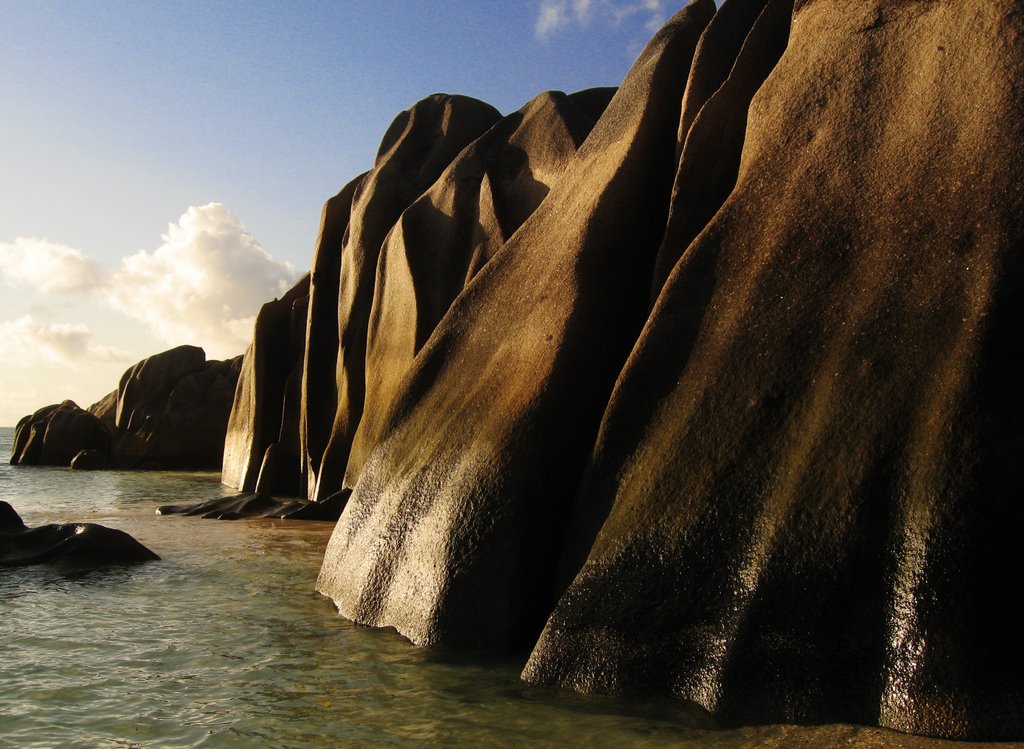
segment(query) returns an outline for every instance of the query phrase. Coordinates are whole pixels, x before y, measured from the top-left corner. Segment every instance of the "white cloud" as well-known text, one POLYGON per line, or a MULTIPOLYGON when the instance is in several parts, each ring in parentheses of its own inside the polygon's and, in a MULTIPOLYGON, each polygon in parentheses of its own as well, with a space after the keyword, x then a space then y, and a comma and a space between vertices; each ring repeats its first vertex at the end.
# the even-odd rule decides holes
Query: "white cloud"
POLYGON ((535 26, 535 34, 540 39, 546 39, 556 32, 569 25, 570 21, 567 10, 567 3, 563 0, 542 0, 535 26))
POLYGON ((171 224, 163 238, 163 245, 153 252, 141 251, 122 260, 121 267, 111 274, 102 293, 105 300, 115 309, 146 324, 169 345, 189 343, 203 346, 210 357, 227 357, 242 353, 250 340, 256 312, 262 304, 282 295, 297 278, 291 264, 275 261, 245 229, 241 222, 219 202, 189 208, 176 224, 171 224))
POLYGON ((0 273, 9 284, 30 287, 45 293, 82 291, 93 288, 100 282, 101 272, 97 262, 79 250, 44 239, 32 237, 19 237, 8 243, 0 243, 0 273))
POLYGON ((134 359, 130 354, 112 347, 92 344, 92 332, 84 324, 51 324, 39 322, 29 314, 12 321, 0 321, 0 359, 9 367, 25 368, 47 363, 68 366, 76 366, 88 363, 129 362, 134 359))
POLYGON ((575 24, 582 26, 588 25, 595 16, 600 17, 607 25, 616 28, 634 20, 641 21, 640 25, 647 34, 654 34, 668 19, 663 7, 663 0, 638 0, 634 2, 618 2, 614 0, 571 0, 571 5, 569 0, 541 0, 535 27, 535 34, 538 39, 545 40, 575 24))

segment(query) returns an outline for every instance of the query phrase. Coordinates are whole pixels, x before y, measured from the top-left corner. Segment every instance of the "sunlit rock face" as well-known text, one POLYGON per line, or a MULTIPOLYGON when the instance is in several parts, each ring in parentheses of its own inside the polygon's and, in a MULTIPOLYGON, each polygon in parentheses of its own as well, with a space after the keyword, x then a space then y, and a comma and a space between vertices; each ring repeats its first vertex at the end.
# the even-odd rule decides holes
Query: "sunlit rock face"
POLYGON ((550 609, 554 566, 571 500, 614 381, 645 318, 652 268, 665 223, 672 178, 680 104, 694 48, 715 7, 710 1, 683 10, 649 45, 544 200, 456 298, 418 355, 331 539, 318 585, 349 619, 377 626, 393 626, 417 643, 510 648, 530 643, 550 609))
MULTIPOLYGON (((647 324, 617 383, 580 491, 563 563, 568 584, 523 674, 527 681, 589 691, 670 693, 698 703, 729 722, 861 722, 950 738, 1024 738, 1024 651, 1014 611, 1024 572, 1017 532, 1022 526, 1022 403, 1016 365, 1021 358, 1022 145, 1024 17, 1014 2, 818 2, 797 3, 787 49, 750 102, 737 182, 700 234, 670 224, 662 268, 671 266, 647 324)), ((768 3, 729 75, 750 76, 744 53, 790 15, 780 4, 768 3)), ((688 186, 677 184, 671 216, 689 222, 688 186)), ((736 89, 727 80, 700 112, 690 131, 693 138, 717 97, 736 89)))
POLYGON ((522 677, 531 683, 590 692, 669 695, 697 704, 723 724, 854 722, 958 739, 1024 739, 1024 652, 1013 604, 1024 580, 1024 554, 1014 536, 1022 525, 1022 403, 1019 386, 1024 124, 1024 16, 1014 2, 817 0, 698 0, 680 11, 652 40, 609 103, 607 91, 543 95, 506 118, 479 102, 436 94, 398 116, 372 169, 327 202, 308 288, 265 312, 236 399, 224 477, 250 493, 196 512, 220 517, 277 511, 263 489, 288 486, 343 507, 317 585, 355 622, 395 628, 418 644, 532 650, 522 677))
POLYGON ((308 273, 280 298, 264 304, 257 315, 252 342, 244 355, 227 426, 223 455, 222 482, 246 492, 273 491, 294 494, 299 493, 300 457, 299 429, 301 389, 310 278, 308 273))
POLYGON ((568 95, 557 91, 541 94, 516 113, 507 116, 462 151, 428 191, 404 211, 380 250, 367 341, 364 411, 348 458, 346 486, 356 483, 366 459, 387 428, 389 408, 402 387, 415 358, 456 297, 535 210, 558 179, 615 91, 606 87, 568 95))
POLYGON ((85 451, 91 454, 91 467, 213 470, 220 466, 224 445, 225 432, 241 360, 207 361, 203 349, 192 346, 180 346, 142 360, 125 371, 116 389, 85 411, 70 401, 46 407, 22 419, 17 428, 11 460, 11 464, 69 466, 79 453, 85 451))
POLYGON ((376 272, 381 245, 402 213, 438 178, 460 151, 485 132, 500 118, 500 113, 488 104, 466 96, 435 94, 422 100, 396 118, 384 136, 373 167, 356 189, 342 247, 337 305, 339 343, 336 367, 337 398, 333 425, 314 479, 310 476, 307 483, 314 486, 312 498, 320 501, 341 488, 350 448, 363 411, 364 397, 367 329, 374 298, 376 272))

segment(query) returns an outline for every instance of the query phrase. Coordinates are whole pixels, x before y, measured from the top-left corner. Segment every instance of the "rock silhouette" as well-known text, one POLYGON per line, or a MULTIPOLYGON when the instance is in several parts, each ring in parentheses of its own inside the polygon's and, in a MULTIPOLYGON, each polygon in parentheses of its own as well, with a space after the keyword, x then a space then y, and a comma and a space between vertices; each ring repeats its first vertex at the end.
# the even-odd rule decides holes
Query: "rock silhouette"
POLYGON ((77 467, 163 469, 217 469, 221 463, 227 422, 241 359, 225 361, 207 361, 203 349, 192 346, 181 346, 144 359, 125 371, 117 389, 85 411, 71 401, 48 406, 21 420, 16 430, 11 464, 68 466, 83 452, 88 454, 77 467))
POLYGON ((125 532, 92 523, 74 523, 46 525, 27 528, 18 514, 9 503, 0 500, 0 566, 15 567, 47 563, 59 563, 81 567, 95 567, 158 560, 158 556, 125 532))

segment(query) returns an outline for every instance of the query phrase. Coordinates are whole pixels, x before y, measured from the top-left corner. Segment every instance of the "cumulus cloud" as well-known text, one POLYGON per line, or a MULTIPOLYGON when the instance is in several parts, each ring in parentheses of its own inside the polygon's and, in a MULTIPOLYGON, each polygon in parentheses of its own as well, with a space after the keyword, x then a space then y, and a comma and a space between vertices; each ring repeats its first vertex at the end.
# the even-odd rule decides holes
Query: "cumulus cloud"
POLYGON ((96 261, 81 251, 65 245, 34 237, 19 237, 8 243, 0 243, 0 274, 8 284, 29 287, 45 293, 83 291, 96 287, 101 278, 101 269, 96 261))
POLYGON ((144 323, 169 344, 193 343, 204 346, 211 357, 226 357, 241 353, 249 343, 256 312, 262 304, 282 295, 297 278, 291 264, 275 261, 246 230, 240 221, 219 202, 188 209, 175 224, 170 224, 160 247, 153 252, 141 251, 122 260, 120 268, 111 273, 102 291, 103 297, 113 308, 144 323))
POLYGON ((570 24, 570 18, 565 0, 542 0, 535 26, 535 35, 541 39, 546 39, 570 24))
POLYGON ((7 366, 30 367, 45 363, 75 366, 88 363, 119 362, 131 362, 132 356, 128 353, 112 347, 92 344, 92 332, 84 324, 50 324, 37 321, 30 315, 25 315, 15 320, 0 322, 0 358, 7 366))
POLYGON ((541 0, 535 25, 535 34, 538 39, 545 40, 573 25, 586 26, 595 17, 599 17, 608 25, 617 27, 634 18, 642 20, 645 31, 652 34, 663 25, 667 17, 663 7, 663 0, 637 0, 633 2, 620 2, 613 0, 554 0, 541 0))

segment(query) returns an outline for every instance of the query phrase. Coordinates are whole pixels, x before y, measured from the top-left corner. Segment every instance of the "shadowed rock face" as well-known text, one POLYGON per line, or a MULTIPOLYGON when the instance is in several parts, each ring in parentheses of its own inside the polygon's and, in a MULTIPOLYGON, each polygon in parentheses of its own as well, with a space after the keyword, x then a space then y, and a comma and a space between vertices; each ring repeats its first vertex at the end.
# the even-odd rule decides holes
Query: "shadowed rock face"
POLYGON ((0 500, 0 566, 12 567, 48 563, 60 563, 83 567, 93 567, 140 562, 160 559, 157 555, 123 531, 91 523, 75 523, 47 525, 28 529, 10 504, 0 500))
MULTIPOLYGON (((1022 525, 1022 406, 1015 362, 1020 360, 1022 213, 1023 18, 1016 4, 841 2, 798 3, 786 52, 751 102, 736 187, 694 242, 662 250, 675 264, 612 396, 581 491, 564 567, 571 578, 523 674, 527 681, 589 691, 670 693, 698 703, 730 722, 860 722, 961 739, 1024 737, 1024 651, 1013 611, 1024 573, 1017 531, 1022 525)), ((677 189, 672 216, 684 213, 687 190, 677 189)))
POLYGON ((550 607, 550 580, 567 510, 610 389, 645 315, 651 269, 664 226, 671 183, 680 103, 694 47, 715 6, 710 0, 681 11, 651 42, 566 170, 537 209, 456 300, 418 356, 377 449, 370 456, 330 542, 318 584, 348 618, 375 626, 393 626, 415 642, 500 647, 519 647, 535 637, 550 607))
POLYGON ((11 464, 67 466, 82 452, 89 454, 79 467, 104 468, 183 469, 214 469, 219 466, 224 446, 224 434, 241 358, 229 361, 207 361, 201 347, 181 346, 140 361, 123 374, 118 388, 85 411, 70 401, 44 408, 22 419, 17 428, 11 459, 11 464))
POLYGON ((223 455, 222 482, 246 492, 277 491, 294 494, 299 493, 299 457, 300 453, 299 434, 301 383, 310 278, 309 273, 279 299, 264 304, 257 315, 252 342, 244 355, 229 417, 223 455))
POLYGON ((80 450, 96 450, 108 455, 111 443, 111 430, 91 413, 82 409, 72 401, 68 400, 61 403, 47 406, 20 420, 16 428, 10 463, 14 465, 35 465, 68 466, 80 450))
POLYGON ((365 461, 386 427, 388 411, 416 356, 455 298, 539 205, 562 174, 615 90, 597 89, 569 96, 559 92, 545 92, 514 114, 504 118, 460 153, 431 188, 406 210, 388 236, 380 252, 368 335, 365 406, 348 460, 346 484, 351 486, 358 479, 365 461))
POLYGON ((383 138, 374 166, 357 188, 342 251, 338 304, 337 406, 331 433, 318 470, 313 499, 321 499, 341 489, 349 452, 363 410, 367 327, 373 300, 378 257, 385 238, 404 210, 434 182, 462 149, 489 129, 500 117, 500 113, 488 104, 468 97, 436 94, 421 101, 397 117, 383 138))
MULTIPOLYGON (((225 361, 207 361, 203 349, 192 346, 180 346, 141 361, 125 372, 119 385, 115 420, 116 436, 112 450, 114 465, 126 468, 180 469, 214 469, 218 467, 224 447, 224 435, 241 358, 225 361)), ((103 414, 104 400, 92 408, 103 414)))

